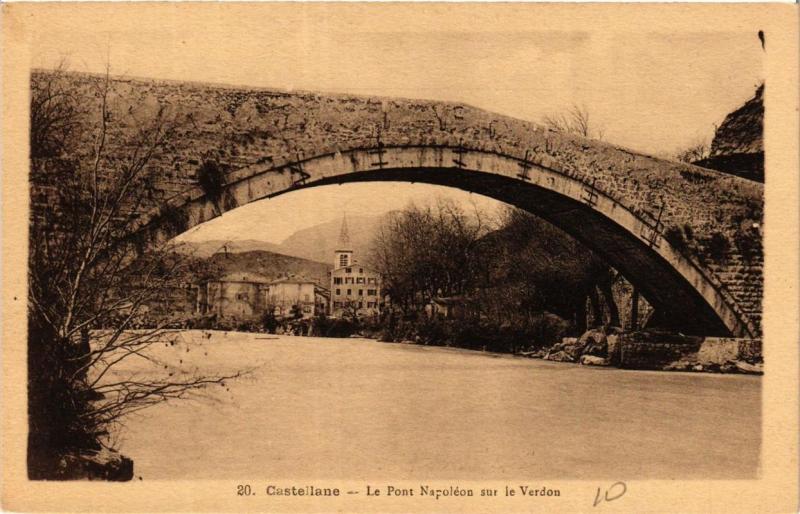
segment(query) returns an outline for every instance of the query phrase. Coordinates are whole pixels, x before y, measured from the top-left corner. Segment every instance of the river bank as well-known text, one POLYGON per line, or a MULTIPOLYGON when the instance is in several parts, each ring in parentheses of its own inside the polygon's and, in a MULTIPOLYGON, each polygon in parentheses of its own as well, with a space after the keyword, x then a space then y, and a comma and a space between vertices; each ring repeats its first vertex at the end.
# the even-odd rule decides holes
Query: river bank
POLYGON ((592 366, 610 366, 626 369, 752 374, 763 375, 763 362, 761 341, 749 339, 687 336, 670 332, 652 331, 623 332, 605 327, 588 330, 579 338, 564 337, 560 343, 531 352, 518 352, 522 356, 560 362, 569 362, 592 366))

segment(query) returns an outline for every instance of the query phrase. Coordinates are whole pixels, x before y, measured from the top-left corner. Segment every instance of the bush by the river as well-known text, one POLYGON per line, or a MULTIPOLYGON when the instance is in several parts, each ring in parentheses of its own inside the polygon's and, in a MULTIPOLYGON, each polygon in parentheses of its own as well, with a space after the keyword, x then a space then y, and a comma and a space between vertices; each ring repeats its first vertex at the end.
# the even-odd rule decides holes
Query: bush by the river
POLYGON ((348 319, 342 318, 331 318, 324 316, 317 316, 311 320, 311 335, 322 337, 348 337, 356 333, 358 329, 358 325, 354 322, 348 319))
POLYGON ((571 324, 555 314, 542 312, 523 320, 497 322, 481 318, 452 319, 432 318, 423 313, 414 313, 403 316, 386 312, 380 317, 357 319, 327 317, 323 315, 301 319, 281 319, 267 313, 258 321, 239 320, 228 318, 219 318, 215 315, 195 317, 187 321, 187 328, 214 330, 287 334, 306 336, 341 338, 357 335, 376 339, 383 342, 410 342, 423 345, 446 346, 505 353, 514 353, 539 350, 557 343, 571 331, 571 324))
POLYGON ((318 316, 298 319, 288 318, 281 319, 270 313, 265 313, 260 320, 241 320, 233 318, 220 318, 215 315, 197 316, 186 321, 186 328, 195 329, 284 334, 323 337, 348 337, 355 334, 370 335, 375 333, 374 324, 363 320, 355 321, 344 318, 332 318, 324 316, 318 316))
POLYGON ((499 323, 483 319, 451 319, 431 318, 422 314, 417 317, 385 321, 382 330, 377 333, 377 338, 384 342, 410 342, 427 345, 447 346, 507 353, 538 349, 561 340, 569 332, 570 324, 556 315, 544 312, 522 324, 499 323))

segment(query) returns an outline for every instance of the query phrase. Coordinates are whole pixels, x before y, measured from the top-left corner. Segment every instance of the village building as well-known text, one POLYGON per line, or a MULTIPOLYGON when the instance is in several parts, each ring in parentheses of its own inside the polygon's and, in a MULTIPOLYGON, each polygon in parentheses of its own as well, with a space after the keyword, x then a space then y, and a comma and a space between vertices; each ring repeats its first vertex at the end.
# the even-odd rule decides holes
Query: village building
POLYGON ((327 289, 306 278, 290 276, 269 282, 266 299, 266 308, 272 308, 275 315, 279 317, 295 316, 294 310, 297 309, 302 318, 308 318, 326 313, 328 300, 330 295, 327 289))
POLYGON ((326 313, 329 295, 327 289, 307 278, 290 276, 275 280, 271 280, 259 274, 247 272, 228 273, 220 278, 209 280, 197 288, 196 313, 203 315, 215 315, 219 318, 242 320, 260 320, 270 309, 278 317, 296 316, 307 318, 326 313))
POLYGON ((330 312, 333 317, 367 317, 379 314, 381 305, 381 274, 361 264, 356 260, 349 236, 346 217, 343 220, 337 248, 334 252, 334 267, 331 273, 330 306, 330 312))
POLYGON ((432 319, 457 319, 462 320, 470 317, 474 315, 476 311, 473 304, 474 302, 464 296, 443 297, 438 296, 431 299, 424 309, 428 317, 432 319))
POLYGON ((240 320, 256 319, 262 315, 266 305, 265 301, 270 280, 262 275, 246 272, 230 273, 218 278, 209 280, 198 287, 197 306, 197 313, 204 315, 215 315, 219 318, 232 318, 240 320))

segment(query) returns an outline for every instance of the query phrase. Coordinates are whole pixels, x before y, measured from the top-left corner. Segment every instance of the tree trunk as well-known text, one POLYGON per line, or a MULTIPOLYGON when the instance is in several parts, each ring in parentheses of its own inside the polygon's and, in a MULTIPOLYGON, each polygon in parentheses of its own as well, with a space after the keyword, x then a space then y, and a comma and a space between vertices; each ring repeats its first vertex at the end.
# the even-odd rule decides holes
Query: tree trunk
POLYGON ((617 327, 620 326, 619 310, 614 298, 612 288, 610 283, 602 283, 599 287, 609 311, 609 325, 617 327))
POLYGON ((579 335, 583 334, 587 328, 587 320, 586 297, 585 295, 580 295, 579 300, 576 305, 575 312, 575 327, 578 334, 579 335))
POLYGON ((591 326, 594 327, 603 326, 603 312, 597 290, 594 286, 589 291, 589 298, 591 303, 592 311, 592 321, 591 326))
POLYGON ((639 297, 639 293, 638 289, 634 285, 632 293, 631 313, 630 320, 630 329, 634 331, 638 330, 638 317, 639 297))

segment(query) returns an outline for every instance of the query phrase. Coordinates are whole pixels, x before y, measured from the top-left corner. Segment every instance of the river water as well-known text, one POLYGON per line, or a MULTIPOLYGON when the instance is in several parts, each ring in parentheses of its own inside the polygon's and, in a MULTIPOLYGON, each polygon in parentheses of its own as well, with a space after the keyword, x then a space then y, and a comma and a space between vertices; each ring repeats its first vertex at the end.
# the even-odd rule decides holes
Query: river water
POLYGON ((198 398, 161 404, 131 416, 121 437, 121 451, 135 461, 135 475, 148 479, 336 478, 358 480, 378 477, 390 479, 472 479, 477 480, 517 478, 607 479, 744 478, 756 476, 760 452, 761 378, 750 376, 634 371, 589 367, 447 348, 382 343, 363 339, 336 339, 272 336, 257 334, 188 331, 180 334, 177 344, 160 348, 160 357, 204 373, 227 373, 247 368, 249 375, 208 389, 198 398))

